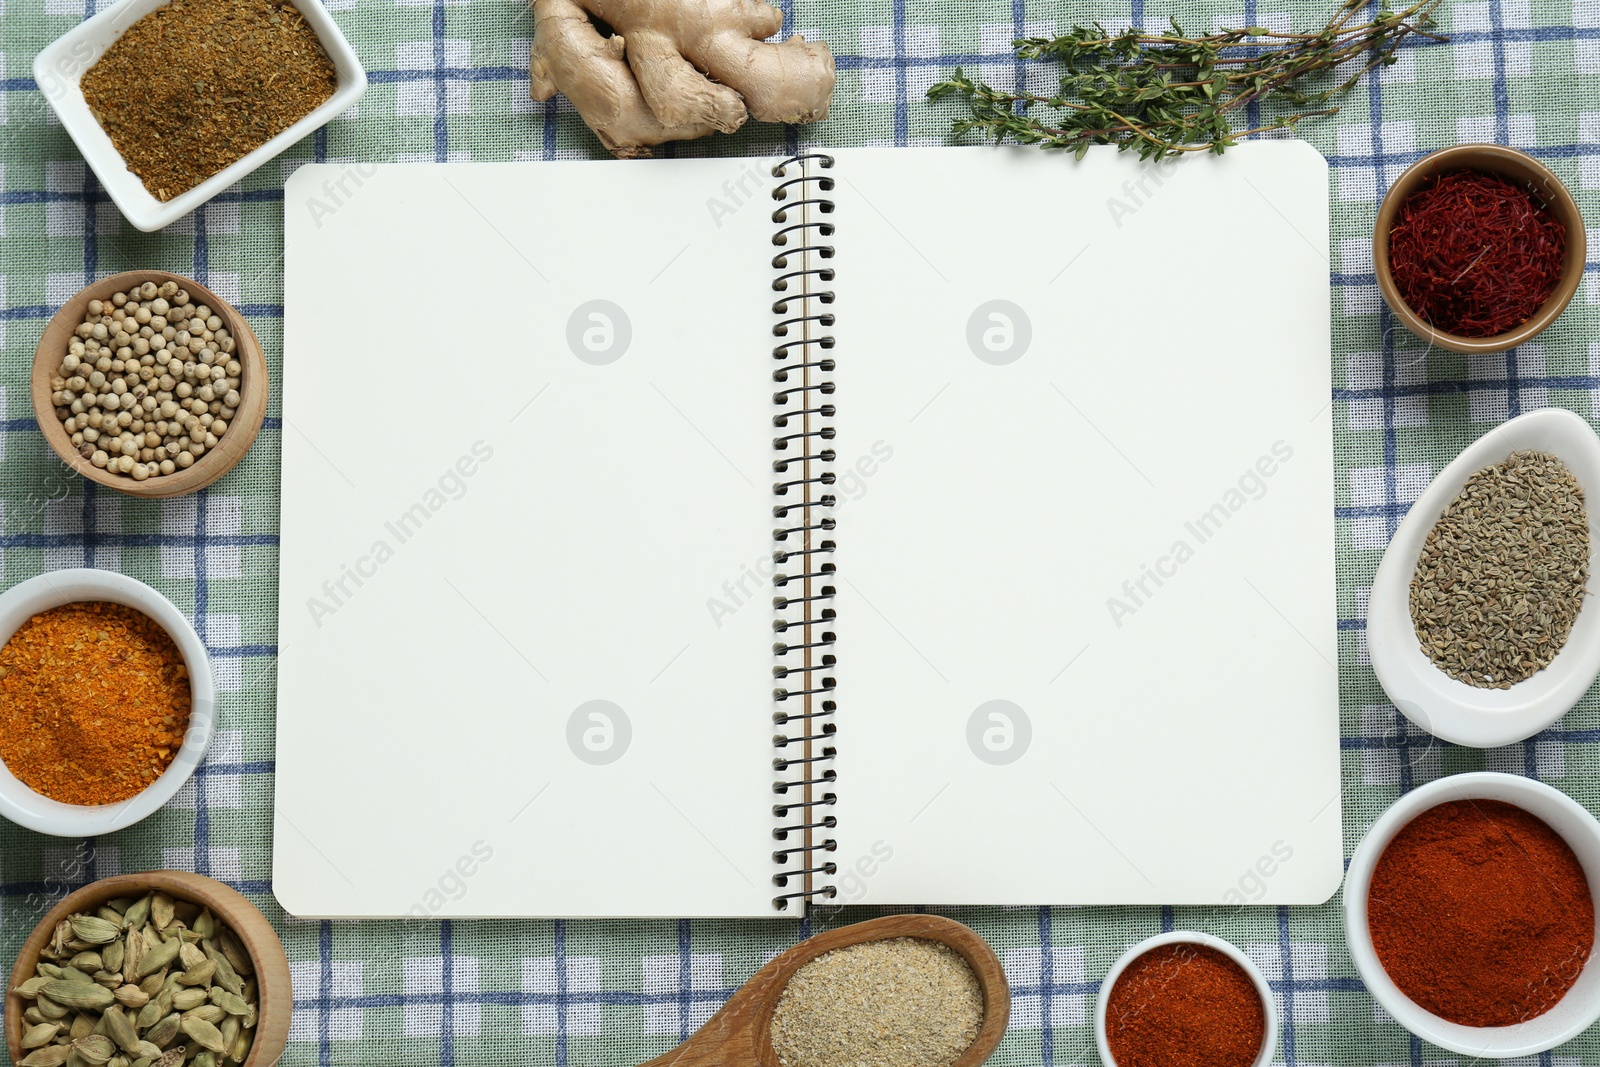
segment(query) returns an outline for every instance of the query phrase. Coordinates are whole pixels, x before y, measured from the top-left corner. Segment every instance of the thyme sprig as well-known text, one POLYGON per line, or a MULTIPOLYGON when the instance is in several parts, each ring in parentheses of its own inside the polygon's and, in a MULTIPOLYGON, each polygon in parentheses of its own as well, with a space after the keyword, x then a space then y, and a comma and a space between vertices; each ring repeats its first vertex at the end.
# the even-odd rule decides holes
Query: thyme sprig
POLYGON ((1248 134, 1293 128, 1306 118, 1335 113, 1339 107, 1326 105, 1374 68, 1395 64, 1402 41, 1415 34, 1441 43, 1449 39, 1427 31, 1440 0, 1421 0, 1398 12, 1385 5, 1366 23, 1353 21, 1370 0, 1344 0, 1327 25, 1317 33, 1281 33, 1256 25, 1191 36, 1173 18, 1169 33, 1150 34, 1134 28, 1112 34, 1097 22, 1056 37, 1030 37, 1013 42, 1018 59, 1060 61, 1060 91, 1052 95, 996 89, 957 70, 952 77, 929 88, 928 99, 956 96, 968 102, 971 114, 954 120, 953 133, 981 132, 988 139, 1074 150, 1080 158, 1093 144, 1115 144, 1148 159, 1189 152, 1221 152, 1248 134), (1280 102, 1295 110, 1243 131, 1234 129, 1234 114, 1255 101, 1280 102), (1361 68, 1333 88, 1312 92, 1302 87, 1306 78, 1364 58, 1361 68))

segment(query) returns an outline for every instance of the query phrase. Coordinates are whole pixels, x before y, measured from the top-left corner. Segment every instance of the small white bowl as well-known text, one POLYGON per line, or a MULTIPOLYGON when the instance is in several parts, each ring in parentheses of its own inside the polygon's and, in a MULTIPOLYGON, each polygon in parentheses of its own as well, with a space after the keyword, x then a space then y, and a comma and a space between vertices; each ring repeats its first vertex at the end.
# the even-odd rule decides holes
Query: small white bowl
MULTIPOLYGON (((1367 903, 1371 879, 1379 858, 1396 835, 1421 813, 1445 802, 1478 799, 1503 801, 1539 817, 1568 843, 1582 866, 1593 895, 1600 892, 1600 823, 1581 805, 1557 789, 1536 780, 1497 772, 1470 772, 1438 779, 1404 794, 1375 821, 1353 853, 1347 873, 1343 896, 1347 945, 1360 977, 1375 1000, 1406 1030, 1439 1047, 1467 1056, 1499 1059, 1533 1055, 1553 1048, 1579 1035, 1600 1018, 1600 966, 1592 954, 1577 981, 1549 1012, 1521 1023, 1503 1027, 1469 1027, 1439 1018, 1406 996, 1388 976, 1374 950, 1367 924, 1367 903)), ((1600 895, 1596 895, 1596 914, 1600 917, 1600 895)))
POLYGON ((1187 931, 1172 931, 1148 938, 1134 945, 1115 961, 1101 984, 1096 1002, 1094 1023, 1097 1048, 1102 1061, 1108 1067, 1118 1067, 1109 1046, 1106 1017, 1110 997, 1123 971, 1136 959, 1152 949, 1175 943, 1195 944, 1215 949, 1239 965, 1251 979, 1262 1001, 1266 1026, 1261 1049, 1251 1067, 1266 1067, 1275 1056, 1278 1044, 1278 1016, 1276 1004, 1267 980, 1257 966, 1238 948, 1225 940, 1206 933, 1187 931))
POLYGON ((1402 519, 1375 575, 1368 606, 1366 631, 1369 659, 1382 686, 1397 708, 1420 728, 1444 740, 1471 747, 1492 748, 1520 741, 1547 727, 1577 703, 1600 673, 1600 609, 1593 594, 1586 596, 1566 643, 1548 667, 1506 689, 1479 689, 1451 677, 1432 664, 1416 634, 1409 607, 1410 583, 1427 536, 1469 476, 1519 450, 1538 450, 1556 455, 1569 467, 1583 490, 1589 519, 1591 588, 1600 572, 1600 441, 1584 419, 1566 410, 1550 408, 1527 413, 1488 431, 1442 470, 1402 519))
POLYGON ((171 636, 187 666, 191 688, 190 724, 181 747, 163 774, 133 798, 112 804, 92 806, 70 805, 39 795, 16 778, 0 759, 0 815, 19 825, 41 833, 73 838, 103 835, 138 822, 165 804, 191 776, 206 753, 214 731, 215 689, 208 653, 189 620, 166 597, 143 583, 115 572, 82 568, 53 571, 25 580, 0 594, 0 647, 33 615, 65 604, 86 601, 106 601, 134 608, 155 621, 171 636))
POLYGON ((365 92, 368 78, 353 49, 319 0, 291 0, 320 39, 337 72, 337 85, 333 96, 306 116, 232 164, 169 201, 159 201, 130 170, 90 110, 81 90, 81 77, 121 35, 146 14, 167 4, 170 0, 119 0, 46 46, 34 59, 33 72, 37 85, 113 201, 132 225, 145 232, 159 229, 189 213, 352 106, 365 92))

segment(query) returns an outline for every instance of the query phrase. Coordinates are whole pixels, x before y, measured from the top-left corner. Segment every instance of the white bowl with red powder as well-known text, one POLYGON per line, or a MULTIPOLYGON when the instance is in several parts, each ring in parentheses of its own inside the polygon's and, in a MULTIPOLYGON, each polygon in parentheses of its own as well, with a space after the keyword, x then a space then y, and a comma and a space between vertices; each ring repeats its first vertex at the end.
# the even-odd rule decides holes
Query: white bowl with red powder
MULTIPOLYGON (((1358 974, 1377 1003, 1409 1032, 1443 1049, 1473 1057, 1499 1059, 1535 1055, 1572 1040, 1600 1019, 1600 966, 1594 960, 1595 916, 1600 914, 1600 823, 1577 801, 1545 783, 1515 775, 1475 771, 1432 781, 1400 797, 1370 828, 1351 858, 1344 888, 1345 938, 1358 974), (1591 947, 1587 954, 1564 950, 1554 967, 1540 966, 1541 985, 1571 983, 1551 1005, 1548 995, 1528 996, 1540 987, 1531 982, 1500 983, 1508 1003, 1524 999, 1535 1006, 1520 1010, 1519 1021, 1501 1025, 1467 1025, 1443 1017, 1406 993, 1385 968, 1372 932, 1374 920, 1391 926, 1383 941, 1391 946, 1404 909, 1392 899, 1371 907, 1375 873, 1384 885, 1399 885, 1392 868, 1379 873, 1380 862, 1402 831, 1441 805, 1481 813, 1486 823, 1503 829, 1504 847, 1472 841, 1467 833, 1447 837, 1442 822, 1404 839, 1397 857, 1420 869, 1424 857, 1446 853, 1472 857, 1465 866, 1501 863, 1505 872, 1524 867, 1542 887, 1562 878, 1561 864, 1520 844, 1527 827, 1518 828, 1499 805, 1508 805, 1534 817, 1566 845, 1586 881, 1591 910, 1585 920, 1570 899, 1560 916, 1577 916, 1591 947)), ((1486 904, 1483 915, 1456 915, 1448 889, 1437 889, 1438 901, 1420 920, 1426 928, 1449 940, 1448 923, 1463 923, 1478 931, 1501 929, 1510 951, 1541 936, 1549 924, 1524 903, 1502 915, 1486 904)), ((1484 968, 1480 978, 1453 973, 1433 988, 1412 987, 1420 997, 1466 1004, 1472 995, 1486 1006, 1497 1003, 1484 996, 1482 978, 1513 974, 1517 962, 1503 957, 1495 970, 1484 968)), ((1438 872, 1417 870, 1418 882, 1429 892, 1458 876, 1453 868, 1438 872)), ((1552 887, 1541 894, 1560 899, 1552 887)))
POLYGON ((1278 1046, 1278 1011, 1267 978, 1250 958, 1234 944, 1205 932, 1176 930, 1153 936, 1130 947, 1113 963, 1100 986, 1095 1008, 1094 1031, 1098 1052, 1105 1067, 1132 1067, 1164 1054, 1159 1048, 1130 1048, 1132 1063, 1124 1063, 1115 1056, 1119 1041, 1127 1041, 1130 1035, 1119 1035, 1110 1013, 1124 1009, 1112 1006, 1126 991, 1136 1005, 1129 1017, 1143 1016, 1144 1039, 1156 1036, 1165 1041, 1188 1041, 1190 1057, 1201 1053, 1215 1067, 1267 1067, 1275 1058, 1278 1046), (1243 997, 1259 998, 1261 1035, 1253 1048, 1199 1048, 1194 1044, 1212 1038, 1233 1038, 1243 997), (1243 978, 1222 990, 1210 988, 1203 971, 1215 978, 1218 962, 1225 969, 1230 963, 1243 978), (1159 958, 1153 973, 1140 971, 1140 961, 1154 953, 1159 958), (1117 987, 1126 974, 1134 987, 1124 991, 1117 987), (1231 1055, 1235 1062, 1225 1064, 1221 1058, 1231 1055))
POLYGON ((0 594, 0 647, 34 616, 58 607, 83 602, 109 602, 137 610, 158 625, 171 638, 187 669, 191 698, 188 725, 181 744, 162 773, 138 794, 117 803, 93 805, 68 804, 46 797, 27 786, 0 759, 0 815, 25 828, 56 836, 77 838, 104 835, 140 821, 168 802, 192 775, 204 757, 213 735, 216 695, 209 658, 204 645, 187 617, 165 596, 144 583, 115 572, 82 568, 49 572, 23 581, 0 594))

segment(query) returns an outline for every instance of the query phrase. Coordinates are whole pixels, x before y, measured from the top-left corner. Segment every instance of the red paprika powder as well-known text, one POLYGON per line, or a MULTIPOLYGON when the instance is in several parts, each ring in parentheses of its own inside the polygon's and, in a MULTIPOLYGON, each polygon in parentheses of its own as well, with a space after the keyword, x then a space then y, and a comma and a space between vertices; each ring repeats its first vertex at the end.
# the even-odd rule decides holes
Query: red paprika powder
POLYGON ((1116 1067, 1250 1067, 1260 1055, 1266 1031, 1265 1005, 1252 979, 1234 960, 1208 945, 1175 943, 1155 947, 1139 956, 1122 971, 1109 995, 1106 1016, 1106 1036, 1116 1067))
POLYGON ((1451 801, 1425 811, 1401 830, 1378 859, 1368 892, 1368 925, 1374 948, 1388 976, 1413 1001, 1439 1017, 1466 1026, 1487 1027, 1511 1025, 1541 1015, 1555 1005, 1578 978, 1594 945, 1595 913, 1588 880, 1570 846, 1541 819, 1514 805, 1492 800, 1451 801))

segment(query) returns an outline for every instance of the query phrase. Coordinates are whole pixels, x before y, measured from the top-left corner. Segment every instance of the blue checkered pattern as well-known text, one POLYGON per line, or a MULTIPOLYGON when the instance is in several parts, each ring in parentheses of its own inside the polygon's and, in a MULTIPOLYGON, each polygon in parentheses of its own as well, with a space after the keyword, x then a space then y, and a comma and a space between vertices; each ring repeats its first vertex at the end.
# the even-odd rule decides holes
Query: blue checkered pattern
MULTIPOLYGON (((7 585, 44 570, 81 564, 122 570, 155 585, 191 614, 216 663, 222 691, 219 740, 190 788, 145 824, 101 840, 62 843, 0 826, 0 955, 7 959, 54 897, 109 873, 174 865, 212 874, 253 897, 279 926, 293 962, 297 1008, 287 1064, 622 1064, 646 1061, 687 1037, 759 965, 813 928, 748 922, 300 922, 284 915, 269 895, 278 453, 282 424, 274 408, 245 464, 207 491, 178 502, 131 501, 78 480, 48 456, 28 406, 27 369, 42 322, 85 280, 137 266, 190 274, 240 306, 262 337, 274 376, 280 367, 282 177, 305 160, 539 159, 600 154, 564 100, 527 100, 527 9, 511 0, 334 0, 330 5, 368 67, 372 89, 358 108, 163 234, 142 236, 123 223, 44 106, 25 68, 39 47, 96 9, 97 0, 0 0, 0 346, 5 353, 0 411, 0 576, 7 585)), ((1541 777, 1600 810, 1600 703, 1591 695, 1556 726, 1516 746, 1484 753, 1442 744, 1415 729, 1388 703, 1365 660, 1364 599, 1383 546, 1430 476, 1492 423, 1542 405, 1564 405, 1593 420, 1600 409, 1596 262, 1571 310, 1537 342, 1501 356, 1473 359, 1427 350, 1394 322, 1378 298, 1370 258, 1371 222, 1386 185, 1426 151, 1461 140, 1518 145, 1555 168, 1591 214, 1600 188, 1600 0, 1477 0, 1441 10, 1450 45, 1416 44, 1391 68, 1356 87, 1339 115, 1301 128, 1333 164, 1335 407, 1346 846, 1400 793, 1439 775, 1484 767, 1541 777)), ((1435 1063, 1449 1059, 1407 1035, 1372 1004, 1343 947, 1338 898, 1323 907, 1225 910, 1189 908, 951 909, 995 944, 1013 985, 1014 1019, 997 1064, 1094 1064, 1091 1018, 1101 975, 1128 944, 1163 929, 1204 928, 1242 945, 1269 975, 1282 1019, 1280 1060, 1286 1065, 1435 1063)), ((841 77, 832 119, 808 130, 753 129, 668 152, 728 154, 804 144, 942 144, 952 112, 927 107, 921 93, 957 64, 1010 84, 1039 78, 1005 47, 1011 38, 1090 19, 1155 27, 1176 12, 1188 28, 1258 23, 1319 27, 1329 11, 1322 3, 1090 3, 783 0, 787 25, 831 44, 841 77)), ((1537 1060, 1541 1064, 1600 1062, 1600 1041, 1590 1036, 1537 1060)), ((819 916, 827 926, 869 917, 871 909, 819 916)))

